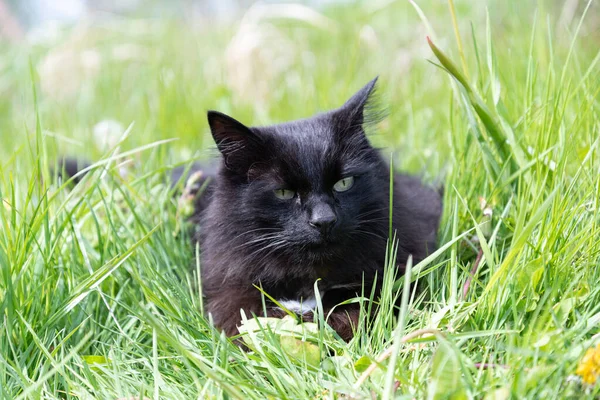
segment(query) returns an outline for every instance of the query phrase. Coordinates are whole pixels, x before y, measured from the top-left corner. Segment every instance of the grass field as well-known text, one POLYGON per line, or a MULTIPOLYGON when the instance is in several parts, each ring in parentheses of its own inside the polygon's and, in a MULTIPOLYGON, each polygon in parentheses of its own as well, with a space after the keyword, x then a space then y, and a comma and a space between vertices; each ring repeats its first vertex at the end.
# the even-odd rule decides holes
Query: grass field
POLYGON ((0 46, 0 398, 17 398, 211 398, 272 399, 381 398, 418 399, 599 398, 600 347, 594 361, 580 362, 586 351, 600 342, 600 101, 600 4, 596 1, 455 1, 386 1, 330 6, 317 10, 255 7, 233 23, 144 19, 103 19, 31 37, 27 43, 0 46), (411 278, 422 282, 423 293, 401 292, 400 313, 390 313, 395 278, 389 273, 380 314, 371 326, 360 326, 354 340, 345 345, 323 325, 315 332, 305 332, 299 358, 290 353, 295 347, 268 329, 253 335, 252 352, 243 352, 212 328, 201 311, 197 254, 190 244, 176 200, 162 182, 170 168, 214 154, 205 115, 208 109, 217 109, 250 124, 267 124, 303 117, 341 105, 345 99, 378 74, 380 102, 388 115, 371 137, 374 144, 385 149, 396 168, 445 182, 445 209, 439 237, 442 250, 396 282, 401 289, 411 278), (52 183, 48 169, 59 154, 98 160, 92 174, 74 189, 52 183))

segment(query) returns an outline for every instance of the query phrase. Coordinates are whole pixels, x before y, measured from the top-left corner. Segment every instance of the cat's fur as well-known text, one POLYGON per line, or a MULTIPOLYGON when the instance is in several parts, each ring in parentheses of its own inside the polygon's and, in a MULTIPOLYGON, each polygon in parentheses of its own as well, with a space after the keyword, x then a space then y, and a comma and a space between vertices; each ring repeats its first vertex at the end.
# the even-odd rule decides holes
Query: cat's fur
MULTIPOLYGON (((368 292, 377 278, 382 279, 389 226, 389 168, 379 153, 369 144, 363 128, 365 108, 375 85, 374 79, 338 109, 306 119, 273 126, 250 128, 223 114, 211 111, 208 116, 212 134, 222 155, 222 161, 208 194, 200 196, 198 206, 199 228, 196 238, 201 244, 202 286, 206 307, 216 326, 230 335, 236 334, 242 309, 246 315, 264 315, 263 304, 258 286, 275 299, 312 302, 314 282, 319 279, 319 289, 326 313, 341 301, 356 297, 364 281, 368 292), (336 193, 332 187, 339 179, 354 176, 354 185, 346 192, 336 193), (273 191, 281 188, 293 190, 297 195, 291 200, 280 200, 273 191), (329 229, 318 229, 310 221, 337 218, 329 229)), ((418 178, 396 174, 393 191, 393 227, 399 241, 397 260, 401 270, 410 254, 416 263, 434 250, 441 209, 441 198, 436 190, 423 186, 418 178)), ((346 340, 351 339, 359 314, 358 304, 335 308, 328 322, 346 340)), ((267 301, 266 316, 283 316, 283 311, 267 301)), ((310 320, 313 313, 302 312, 304 320, 310 320)))

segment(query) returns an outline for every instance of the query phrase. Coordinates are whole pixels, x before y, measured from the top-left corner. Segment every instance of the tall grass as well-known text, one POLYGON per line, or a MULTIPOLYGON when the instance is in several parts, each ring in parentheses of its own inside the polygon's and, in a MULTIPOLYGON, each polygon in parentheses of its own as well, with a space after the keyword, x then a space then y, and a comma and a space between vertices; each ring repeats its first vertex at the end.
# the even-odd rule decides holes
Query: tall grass
POLYGON ((104 21, 63 30, 56 37, 18 46, 4 46, 0 56, 0 225, 0 398, 342 398, 598 398, 600 386, 583 385, 574 372, 585 350, 600 340, 599 200, 600 74, 598 44, 598 4, 581 2, 573 15, 554 1, 531 4, 514 0, 481 5, 470 2, 384 2, 330 7, 318 16, 308 9, 291 16, 254 7, 240 23, 192 26, 175 21, 104 21), (393 166, 423 176, 426 181, 445 180, 445 210, 440 232, 441 250, 400 277, 393 274, 394 246, 390 246, 383 298, 370 301, 370 287, 359 300, 365 309, 379 308, 377 319, 358 325, 355 340, 345 344, 325 325, 299 331, 304 348, 317 348, 317 361, 290 353, 276 326, 254 334, 246 353, 214 329, 201 310, 199 254, 191 245, 171 189, 164 185, 164 176, 174 165, 209 157, 211 145, 204 114, 207 109, 221 109, 249 124, 266 124, 310 115, 334 107, 375 75, 380 75, 380 92, 390 114, 372 137, 374 144, 394 151, 393 166), (56 183, 49 171, 58 154, 70 154, 97 160, 80 185, 56 183), (123 126, 104 129, 96 124, 111 119, 123 126), (108 147, 97 136, 110 135, 108 147), (411 291, 417 279, 422 292, 411 291))

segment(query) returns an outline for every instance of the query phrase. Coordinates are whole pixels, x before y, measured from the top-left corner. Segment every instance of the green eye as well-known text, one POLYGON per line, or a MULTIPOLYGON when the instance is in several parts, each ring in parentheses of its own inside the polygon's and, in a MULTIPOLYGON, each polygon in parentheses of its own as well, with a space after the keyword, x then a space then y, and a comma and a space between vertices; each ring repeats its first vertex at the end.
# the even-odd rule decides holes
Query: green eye
POLYGON ((348 190, 353 186, 354 182, 354 177, 350 176, 351 177, 347 177, 340 180, 334 184, 333 189, 337 192, 344 192, 348 190))
POLYGON ((282 200, 289 200, 296 196, 294 195, 296 194, 293 190, 283 189, 277 189, 273 191, 276 197, 282 200))

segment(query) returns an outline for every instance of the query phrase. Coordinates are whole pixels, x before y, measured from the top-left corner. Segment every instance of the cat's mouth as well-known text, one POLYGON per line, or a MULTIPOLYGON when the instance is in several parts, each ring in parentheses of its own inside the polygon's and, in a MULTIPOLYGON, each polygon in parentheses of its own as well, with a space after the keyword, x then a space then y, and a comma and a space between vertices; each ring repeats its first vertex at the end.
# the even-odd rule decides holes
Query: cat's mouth
POLYGON ((341 244, 331 238, 320 238, 309 243, 304 246, 308 251, 317 252, 328 252, 334 250, 341 244))
POLYGON ((299 254, 303 253, 312 257, 324 257, 322 256, 332 255, 338 251, 345 244, 339 235, 313 235, 307 235, 290 242, 299 254))

